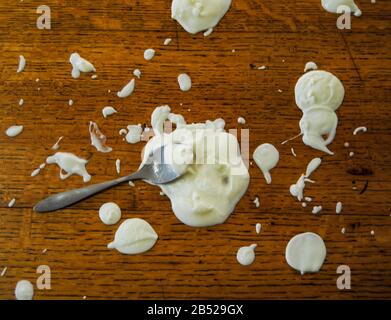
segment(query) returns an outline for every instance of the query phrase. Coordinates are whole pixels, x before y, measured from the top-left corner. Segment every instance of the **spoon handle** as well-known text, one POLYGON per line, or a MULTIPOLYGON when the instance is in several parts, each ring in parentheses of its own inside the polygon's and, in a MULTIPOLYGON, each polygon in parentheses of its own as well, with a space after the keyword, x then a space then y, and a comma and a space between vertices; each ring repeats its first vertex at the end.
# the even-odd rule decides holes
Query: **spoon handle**
POLYGON ((142 173, 139 171, 130 175, 116 179, 110 181, 92 185, 85 187, 64 192, 53 195, 41 201, 34 207, 34 211, 42 213, 49 212, 61 209, 76 203, 91 196, 124 182, 132 180, 142 179, 142 173))

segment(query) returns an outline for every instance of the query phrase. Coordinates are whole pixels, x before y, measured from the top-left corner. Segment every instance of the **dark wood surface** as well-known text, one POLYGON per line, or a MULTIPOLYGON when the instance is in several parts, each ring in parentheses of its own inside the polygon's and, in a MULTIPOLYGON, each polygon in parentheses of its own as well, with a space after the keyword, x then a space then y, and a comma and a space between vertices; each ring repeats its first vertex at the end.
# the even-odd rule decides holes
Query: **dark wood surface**
POLYGON ((170 18, 170 0, 128 1, 62 1, 46 0, 52 11, 52 30, 37 30, 36 25, 38 1, 0 3, 0 130, 0 271, 7 266, 8 270, 0 280, 0 299, 12 299, 16 282, 21 279, 37 280, 36 267, 48 264, 52 273, 52 290, 36 290, 34 299, 111 299, 230 298, 247 299, 308 298, 340 299, 363 298, 391 298, 391 211, 390 104, 391 1, 358 1, 364 16, 352 19, 352 30, 339 31, 335 25, 337 16, 323 11, 319 0, 278 1, 262 0, 234 1, 231 9, 210 37, 189 35, 170 18), (58 213, 39 214, 32 212, 32 205, 47 195, 83 185, 81 178, 74 176, 63 182, 58 179, 58 166, 48 166, 34 179, 30 173, 54 151, 50 149, 59 136, 65 136, 60 149, 91 160, 88 166, 94 184, 115 177, 115 159, 121 158, 123 173, 138 168, 143 143, 129 146, 119 137, 118 130, 129 124, 148 123, 154 107, 167 103, 190 122, 224 117, 228 128, 236 128, 238 115, 245 117, 250 131, 250 152, 263 142, 273 143, 279 148, 281 159, 278 167, 272 171, 273 184, 267 187, 259 169, 250 166, 251 185, 227 223, 215 227, 194 229, 180 223, 173 214, 168 199, 160 196, 157 188, 138 182, 136 188, 122 185, 58 213), (337 154, 331 157, 304 146, 300 139, 283 146, 279 143, 296 134, 301 113, 294 103, 294 86, 308 60, 314 60, 320 68, 335 73, 345 84, 346 98, 338 113, 340 122, 335 140, 331 147, 337 154), (99 220, 98 209, 105 201, 115 201, 121 206, 124 218, 139 217, 150 221, 160 237, 155 247, 144 255, 128 256, 106 249, 118 226, 105 226, 99 220), (318 232, 326 242, 328 253, 322 272, 301 276, 287 265, 284 257, 285 247, 291 236, 304 231, 318 232), (289 186, 296 181, 308 162, 315 156, 321 156, 325 162, 313 176, 317 183, 306 188, 306 193, 325 208, 316 216, 289 195, 289 186), (74 81, 70 75, 69 55, 76 51, 96 65, 98 79, 92 80, 87 74, 74 81), (88 126, 90 119, 98 123, 114 150, 111 154, 98 153, 90 144, 88 126), (236 262, 237 248, 257 242, 256 262, 247 268, 236 262), (131 97, 120 101, 115 93, 132 78, 132 70, 137 67, 144 73, 131 97), (336 286, 338 265, 349 265, 352 273, 352 289, 341 291, 336 286), (189 72, 194 82, 190 92, 181 93, 175 78, 182 72, 189 72), (7 138, 3 131, 15 123, 24 125, 24 133, 13 139, 7 138), (101 108, 111 104, 120 112, 105 121, 101 114, 101 108), (143 51, 151 47, 157 51, 156 58, 149 62, 143 60, 143 51), (16 74, 19 54, 26 56, 27 64, 24 72, 16 74), (368 133, 352 136, 353 129, 362 125, 368 126, 368 133), (338 200, 344 202, 343 214, 335 215, 335 204, 338 200), (262 206, 257 209, 251 201, 258 195, 262 206), (11 198, 16 198, 16 206, 10 209, 6 206, 11 198), (262 222, 262 232, 257 236, 254 225, 262 222), (162 46, 166 37, 174 38, 170 46, 162 46), (291 156, 290 147, 295 149, 298 158, 291 156), (253 69, 266 64, 267 71, 253 69), (17 106, 20 98, 26 100, 22 107, 17 106), (349 150, 342 145, 347 141, 352 145, 349 150), (76 103, 71 107, 67 106, 70 98, 76 103), (360 193, 368 181, 366 192, 360 193), (349 159, 349 151, 356 153, 349 159))

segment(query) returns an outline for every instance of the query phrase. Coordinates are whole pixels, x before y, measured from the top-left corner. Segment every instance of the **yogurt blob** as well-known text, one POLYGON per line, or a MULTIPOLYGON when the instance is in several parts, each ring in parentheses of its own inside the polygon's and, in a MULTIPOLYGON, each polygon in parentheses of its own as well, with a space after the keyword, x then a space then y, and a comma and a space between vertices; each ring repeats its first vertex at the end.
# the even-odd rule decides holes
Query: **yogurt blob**
POLYGON ((343 102, 345 92, 342 82, 335 76, 328 72, 320 70, 316 70, 305 73, 298 81, 295 88, 295 97, 297 106, 302 110, 303 116, 299 123, 304 144, 331 155, 335 154, 326 147, 334 140, 338 123, 338 118, 335 112, 343 102), (327 134, 327 139, 322 138, 327 134))
POLYGON ((257 147, 253 154, 253 158, 257 165, 261 170, 262 171, 264 176, 267 183, 267 184, 271 184, 272 180, 270 173, 270 170, 274 168, 277 164, 279 160, 279 153, 277 149, 271 144, 266 143, 257 147))
POLYGON ((173 114, 169 106, 163 106, 155 109, 152 115, 151 122, 155 135, 146 145, 143 158, 145 162, 147 156, 162 145, 166 145, 166 151, 170 153, 166 158, 167 162, 174 165, 175 169, 184 172, 180 178, 168 184, 159 185, 164 194, 171 200, 173 211, 177 218, 185 224, 194 227, 205 227, 223 223, 234 210, 236 205, 247 190, 249 182, 249 174, 241 156, 237 138, 224 130, 225 122, 221 119, 188 125, 181 115, 173 114), (164 132, 164 124, 167 120, 176 125, 176 130, 170 133, 164 132))
POLYGON ((87 182, 91 180, 91 176, 88 173, 86 169, 86 165, 88 161, 84 159, 78 157, 73 154, 64 152, 58 152, 52 156, 49 156, 46 160, 46 164, 57 164, 60 168, 60 177, 62 181, 74 174, 78 175, 82 177, 84 182, 87 182))
POLYGON ((298 271, 303 275, 305 273, 311 273, 318 272, 322 266, 326 256, 326 247, 324 242, 322 238, 318 235, 314 233, 310 232, 305 232, 297 235, 292 238, 287 245, 285 255, 287 263, 294 269, 298 271))
POLYGON ((254 251, 257 246, 256 244, 251 244, 253 245, 241 247, 238 251, 237 254, 237 259, 239 263, 245 266, 251 265, 255 260, 255 251, 254 251))
POLYGON ((154 245, 158 239, 158 235, 149 223, 142 219, 136 218, 125 220, 120 226, 116 232, 114 241, 107 245, 109 249, 115 249, 124 254, 136 254, 143 253, 151 249, 154 245))
POLYGON ((343 13, 343 7, 345 6, 350 8, 351 12, 353 12, 356 17, 363 15, 361 11, 355 3, 354 0, 321 0, 322 7, 327 11, 331 13, 343 13))
POLYGON ((121 211, 120 207, 115 203, 113 202, 109 202, 102 205, 99 210, 99 216, 102 222, 107 225, 111 225, 115 224, 120 220, 121 216, 121 211))
POLYGON ((27 280, 20 280, 17 284, 15 288, 15 296, 17 300, 33 300, 34 290, 33 286, 31 282, 27 280))
POLYGON ((231 0, 173 0, 172 2, 171 13, 172 19, 177 20, 182 27, 188 32, 192 34, 195 34, 202 31, 213 29, 225 15, 231 6, 231 0))

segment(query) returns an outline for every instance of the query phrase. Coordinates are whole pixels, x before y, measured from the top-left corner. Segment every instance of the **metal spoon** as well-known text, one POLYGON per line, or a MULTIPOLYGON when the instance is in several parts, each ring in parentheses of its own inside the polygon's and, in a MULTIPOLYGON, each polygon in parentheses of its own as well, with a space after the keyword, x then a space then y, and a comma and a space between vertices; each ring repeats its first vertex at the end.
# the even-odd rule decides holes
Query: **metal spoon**
POLYGON ((180 177, 181 173, 176 171, 174 167, 170 164, 164 164, 164 145, 153 153, 151 153, 143 166, 136 173, 110 181, 92 185, 86 187, 63 192, 49 197, 41 201, 34 206, 34 211, 43 213, 44 212, 49 212, 61 209, 76 203, 100 192, 124 182, 143 179, 155 184, 164 184, 175 180, 180 177))

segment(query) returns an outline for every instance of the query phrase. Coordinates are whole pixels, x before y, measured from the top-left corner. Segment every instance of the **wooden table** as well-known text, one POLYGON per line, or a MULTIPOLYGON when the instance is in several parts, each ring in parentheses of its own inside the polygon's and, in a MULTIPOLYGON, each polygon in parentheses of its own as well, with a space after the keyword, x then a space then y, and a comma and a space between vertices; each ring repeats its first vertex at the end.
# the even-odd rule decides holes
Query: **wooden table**
POLYGON ((194 299, 198 298, 235 299, 321 298, 326 299, 391 298, 391 164, 390 160, 391 126, 390 97, 391 1, 358 1, 364 16, 352 19, 352 30, 337 30, 336 25, 337 16, 323 11, 319 0, 278 1, 272 0, 234 1, 229 13, 209 37, 189 35, 170 18, 170 0, 130 1, 48 1, 43 2, 51 8, 52 30, 36 29, 37 8, 43 1, 0 3, 0 90, 1 94, 0 177, 0 270, 8 266, 6 274, 0 278, 0 298, 12 300, 16 282, 21 279, 37 280, 37 266, 46 265, 51 269, 51 290, 35 290, 35 299, 150 299, 194 299), (244 116, 248 122, 241 128, 250 128, 250 152, 265 141, 277 145, 281 156, 279 166, 272 171, 273 185, 266 185, 259 168, 250 166, 251 185, 227 223, 215 227, 193 229, 179 222, 173 214, 168 199, 159 195, 158 188, 139 182, 134 189, 125 184, 58 213, 36 214, 31 206, 47 195, 83 185, 82 178, 75 176, 61 182, 57 165, 47 166, 35 179, 29 176, 53 151, 51 147, 60 136, 65 136, 60 149, 90 159, 88 169, 95 183, 116 177, 115 159, 121 159, 123 173, 137 169, 143 144, 129 145, 122 140, 117 131, 129 124, 149 124, 151 113, 157 105, 167 104, 191 122, 224 117, 228 128, 238 128, 237 117, 244 116), (343 81, 347 97, 338 112, 340 122, 336 138, 331 147, 337 155, 329 156, 304 146, 300 139, 282 146, 281 142, 297 133, 301 111, 295 106, 293 90, 306 62, 314 60, 320 68, 333 72, 343 81), (144 255, 126 256, 106 248, 118 226, 104 226, 98 218, 99 205, 113 200, 121 206, 124 218, 142 217, 152 224, 160 238, 155 247, 144 255), (328 254, 321 272, 302 276, 288 266, 284 257, 286 244, 293 235, 306 231, 318 232, 326 242, 328 254), (309 161, 319 155, 325 161, 314 175, 317 184, 307 186, 306 195, 314 198, 313 205, 322 205, 324 209, 317 215, 311 214, 312 204, 304 209, 289 193, 289 186, 297 180, 309 161), (94 81, 87 74, 76 80, 71 78, 69 56, 76 51, 95 64, 98 76, 94 81), (88 125, 90 119, 98 123, 114 150, 108 154, 98 153, 90 144, 88 125), (237 248, 257 242, 256 262, 247 268, 235 261, 237 248), (122 100, 115 93, 131 79, 134 68, 139 68, 143 74, 132 97, 122 100), (336 285, 338 265, 349 265, 352 275, 352 290, 339 290, 336 285), (176 76, 187 71, 193 79, 193 89, 185 94, 179 90, 176 76), (11 140, 3 132, 13 124, 24 124, 24 132, 11 140), (105 120, 100 112, 105 105, 113 105, 119 113, 105 120), (156 57, 149 63, 142 58, 146 48, 156 49, 156 57), (20 53, 28 60, 24 72, 16 73, 20 53), (353 129, 361 125, 368 126, 368 132, 353 137, 353 129), (340 215, 335 214, 335 203, 342 200, 344 208, 340 215), (255 225, 262 222, 262 234, 255 234, 255 225), (7 204, 11 198, 16 198, 15 206, 8 209, 7 204), (256 208, 252 200, 260 196, 261 206, 256 208), (162 45, 166 37, 174 39, 169 46, 162 45), (18 107, 19 98, 25 99, 24 106, 18 107), (74 106, 68 107, 68 99, 74 99, 74 106), (291 146, 298 156, 291 155, 291 146), (264 64, 267 70, 257 70, 264 64))

